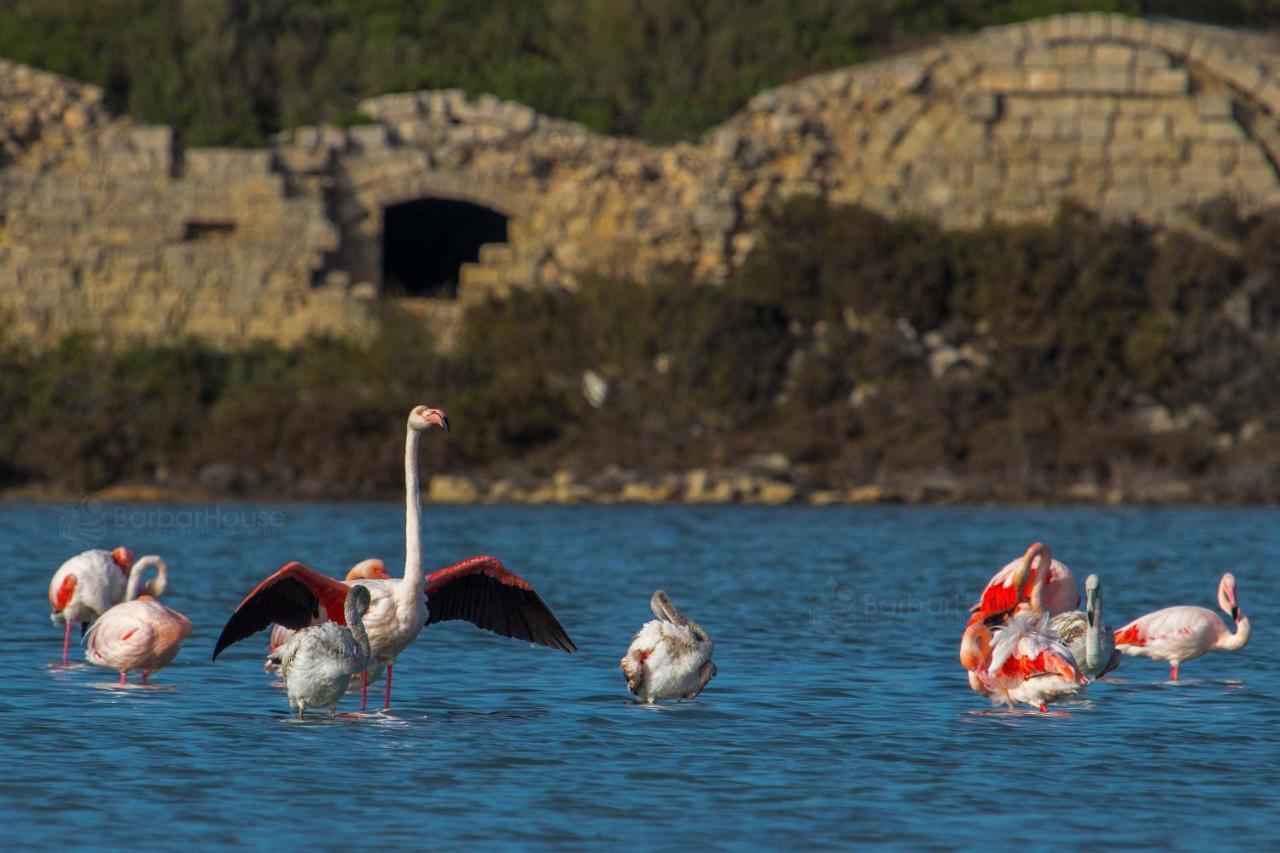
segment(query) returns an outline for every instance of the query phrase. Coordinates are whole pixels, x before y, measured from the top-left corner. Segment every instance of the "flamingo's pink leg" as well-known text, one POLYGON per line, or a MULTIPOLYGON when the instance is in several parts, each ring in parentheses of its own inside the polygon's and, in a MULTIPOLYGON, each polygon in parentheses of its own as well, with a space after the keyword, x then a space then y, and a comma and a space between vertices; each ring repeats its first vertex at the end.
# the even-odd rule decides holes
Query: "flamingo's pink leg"
POLYGON ((390 709, 389 708, 391 693, 392 665, 388 663, 386 671, 386 682, 384 698, 384 710, 390 709))
POLYGON ((69 645, 71 633, 71 620, 67 619, 64 637, 64 644, 62 660, 62 665, 67 668, 68 665, 68 659, 69 645))
POLYGON ((120 681, 119 683, 123 685, 127 683, 127 679, 126 672, 122 671, 120 674, 120 681))
POLYGON ((361 709, 362 713, 366 711, 367 705, 367 697, 368 675, 367 669, 362 672, 362 704, 361 709))
POLYGON ((144 671, 142 674, 142 684, 145 685, 148 683, 148 674, 144 671))
POLYGON ((1042 703, 1039 707, 1039 711, 1042 713, 1047 713, 1047 707, 1046 705, 1042 703))
POLYGON ((1173 683, 1178 681, 1178 665, 1176 664, 1171 665, 1170 679, 1173 683))

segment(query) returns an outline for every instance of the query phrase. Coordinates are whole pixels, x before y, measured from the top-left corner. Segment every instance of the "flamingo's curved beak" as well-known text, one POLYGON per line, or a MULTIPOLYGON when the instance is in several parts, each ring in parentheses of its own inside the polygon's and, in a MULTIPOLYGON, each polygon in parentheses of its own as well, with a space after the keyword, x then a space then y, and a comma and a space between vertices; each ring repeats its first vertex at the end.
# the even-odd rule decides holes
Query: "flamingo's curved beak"
POLYGON ((447 416, 442 410, 434 409, 428 412, 426 416, 427 421, 449 432, 450 428, 447 416))

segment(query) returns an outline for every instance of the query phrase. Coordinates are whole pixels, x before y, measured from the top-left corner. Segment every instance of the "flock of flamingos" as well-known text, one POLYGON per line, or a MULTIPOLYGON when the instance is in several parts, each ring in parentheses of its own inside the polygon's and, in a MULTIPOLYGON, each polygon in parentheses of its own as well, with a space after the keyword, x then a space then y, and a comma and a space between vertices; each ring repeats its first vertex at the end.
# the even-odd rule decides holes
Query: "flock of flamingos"
MULTIPOLYGON (((213 659, 231 645, 272 626, 265 669, 280 676, 292 707, 303 718, 307 709, 328 709, 333 715, 342 696, 357 683, 361 691, 361 710, 366 711, 368 684, 385 677, 384 710, 390 706, 394 662, 428 624, 459 619, 504 636, 572 652, 577 647, 531 585, 492 556, 480 556, 425 574, 422 562, 421 505, 419 491, 419 444, 422 433, 432 427, 449 430, 447 416, 440 410, 417 405, 408 417, 405 454, 406 554, 403 577, 390 578, 381 560, 371 559, 355 565, 341 582, 292 561, 253 588, 231 615, 216 642, 213 659)), ((67 667, 73 624, 80 623, 87 662, 118 671, 123 685, 131 671, 140 671, 144 685, 152 674, 172 662, 192 628, 187 617, 158 601, 167 584, 167 565, 156 555, 135 560, 132 550, 120 546, 112 551, 90 550, 69 559, 53 574, 48 593, 53 623, 64 626, 63 665, 67 667), (155 569, 155 578, 142 583, 148 569, 155 569)), ((621 663, 630 691, 646 702, 696 697, 715 674, 712 639, 658 590, 650 602, 656 619, 643 625, 621 663)))
MULTIPOLYGON (((341 698, 358 684, 365 712, 369 683, 384 677, 384 710, 390 706, 394 662, 428 624, 461 619, 500 635, 572 652, 577 647, 531 585, 492 556, 476 556, 426 575, 423 569, 418 447, 422 433, 433 426, 448 431, 448 420, 441 410, 417 405, 408 417, 405 458, 406 554, 404 576, 391 579, 379 559, 359 562, 340 582, 292 561, 253 588, 231 615, 214 646, 214 660, 229 646, 271 627, 265 670, 280 677, 292 708, 302 719, 307 709, 328 709, 333 715, 341 698)), ((1038 707, 1075 695, 1117 666, 1122 653, 1169 662, 1171 680, 1177 681, 1180 664, 1216 650, 1239 650, 1250 640, 1250 622, 1238 605, 1235 577, 1226 573, 1219 584, 1218 603, 1234 622, 1234 632, 1213 610, 1180 605, 1150 613, 1113 632, 1104 621, 1098 576, 1089 575, 1083 612, 1073 573, 1038 542, 996 574, 986 586, 962 636, 960 657, 973 690, 997 703, 1038 707)), ((87 662, 118 671, 122 685, 131 671, 140 671, 143 682, 174 659, 192 627, 187 617, 158 601, 167 584, 167 566, 158 555, 135 559, 131 549, 119 547, 112 551, 90 550, 70 558, 55 573, 48 588, 52 622, 64 626, 63 666, 67 666, 73 624, 80 623, 87 662), (143 584, 148 569, 156 576, 143 584)), ((712 639, 659 589, 649 603, 656 618, 641 627, 620 663, 629 690, 643 701, 696 698, 715 674, 712 639)))

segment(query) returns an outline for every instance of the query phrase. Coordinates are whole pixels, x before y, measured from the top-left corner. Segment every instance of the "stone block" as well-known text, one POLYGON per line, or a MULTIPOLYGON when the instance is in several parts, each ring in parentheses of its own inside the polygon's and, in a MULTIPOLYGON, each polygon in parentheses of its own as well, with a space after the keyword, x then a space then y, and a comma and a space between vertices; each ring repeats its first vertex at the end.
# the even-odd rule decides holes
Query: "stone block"
POLYGON ((1243 140, 1245 135, 1241 127, 1233 120, 1206 122, 1200 127, 1198 137, 1204 139, 1218 141, 1243 140))
POLYGON ((1207 121, 1230 120, 1233 116, 1233 102, 1229 95, 1223 92, 1206 92, 1195 97, 1195 107, 1197 115, 1202 119, 1207 121))
POLYGON ((1139 68, 1167 68, 1170 64, 1169 56, 1160 49, 1143 47, 1135 50, 1134 65, 1139 68))
POLYGON ((965 96, 963 106, 965 113, 972 119, 976 121, 988 122, 996 120, 1000 114, 1000 97, 994 93, 986 92, 972 92, 965 96))
POLYGON ((1134 63, 1135 51, 1129 46, 1113 43, 1104 43, 1093 46, 1093 62, 1100 66, 1128 66, 1134 63))
POLYGON ((1052 46, 1052 53, 1055 65, 1069 65, 1090 66, 1092 62, 1089 45, 1085 43, 1069 42, 1052 46))
POLYGON ((1171 54, 1177 56, 1185 56, 1190 48, 1191 37, 1189 32, 1180 24, 1161 24, 1152 24, 1148 27, 1150 35, 1149 40, 1153 46, 1162 47, 1171 54))
POLYGON ((1027 91, 1036 93, 1060 91, 1063 87, 1063 81, 1062 72, 1056 68, 1037 68, 1026 69, 1024 80, 1024 86, 1027 91))
POLYGON ((1139 134, 1144 139, 1164 139, 1168 137, 1171 131, 1171 118, 1166 115, 1156 115, 1143 119, 1138 126, 1139 134))
POLYGON ((1043 46, 1034 46, 1026 49, 1023 54, 1022 63, 1025 67, 1031 68, 1042 67, 1049 67, 1055 65, 1055 61, 1053 52, 1049 47, 1043 46))
POLYGON ((1085 116, 1080 119, 1079 125, 1081 138, 1086 143, 1097 143, 1105 141, 1110 135, 1112 122, 1109 118, 1093 116, 1085 116))
POLYGON ((1163 96, 1185 94, 1188 89, 1188 76, 1185 69, 1177 68, 1166 69, 1143 69, 1139 74, 1136 87, 1138 91, 1147 94, 1163 96))
POLYGON ((1280 79, 1273 77, 1265 82, 1261 88, 1257 91, 1257 97, 1272 116, 1280 118, 1280 79))
POLYGON ((347 132, 348 138, 353 146, 360 151, 366 151, 375 150, 387 147, 390 143, 389 135, 386 127, 380 123, 359 125, 348 128, 347 132))
POLYGON ((1214 69, 1234 85, 1247 92, 1256 91, 1264 81, 1265 75, 1261 66, 1251 59, 1241 56, 1228 56, 1214 69))

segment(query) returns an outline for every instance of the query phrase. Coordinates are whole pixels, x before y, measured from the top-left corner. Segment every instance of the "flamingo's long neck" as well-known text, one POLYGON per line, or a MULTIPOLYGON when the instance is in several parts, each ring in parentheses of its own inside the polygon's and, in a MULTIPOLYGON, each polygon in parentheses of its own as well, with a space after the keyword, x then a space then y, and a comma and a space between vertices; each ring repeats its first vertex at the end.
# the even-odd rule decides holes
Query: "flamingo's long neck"
POLYGON ((127 601, 134 600, 137 596, 145 570, 150 567, 155 567, 157 571, 157 576, 154 586, 155 597, 162 595, 167 585, 167 567, 162 560, 152 554, 136 560, 129 573, 125 599, 127 601))
POLYGON ((425 580, 422 563, 421 507, 419 489, 419 467, 418 448, 421 433, 409 427, 406 434, 405 465, 406 552, 404 572, 401 589, 410 594, 420 603, 423 599, 423 588, 425 580))
POLYGON ((1102 664, 1102 632, 1108 629, 1103 626, 1102 611, 1102 600, 1100 591, 1093 594, 1089 603, 1088 624, 1085 640, 1085 663, 1091 672, 1096 672, 1102 664))
POLYGON ((1236 629, 1234 633, 1226 633, 1221 637, 1216 645, 1217 649, 1229 651, 1239 650, 1247 644, 1251 635, 1251 627, 1249 619, 1242 611, 1236 621, 1236 629))
POLYGON ((371 646, 369 638, 363 623, 362 615, 359 610, 350 604, 351 598, 349 594, 345 615, 348 628, 356 645, 358 659, 357 671, 365 669, 369 666, 371 655, 371 646))

